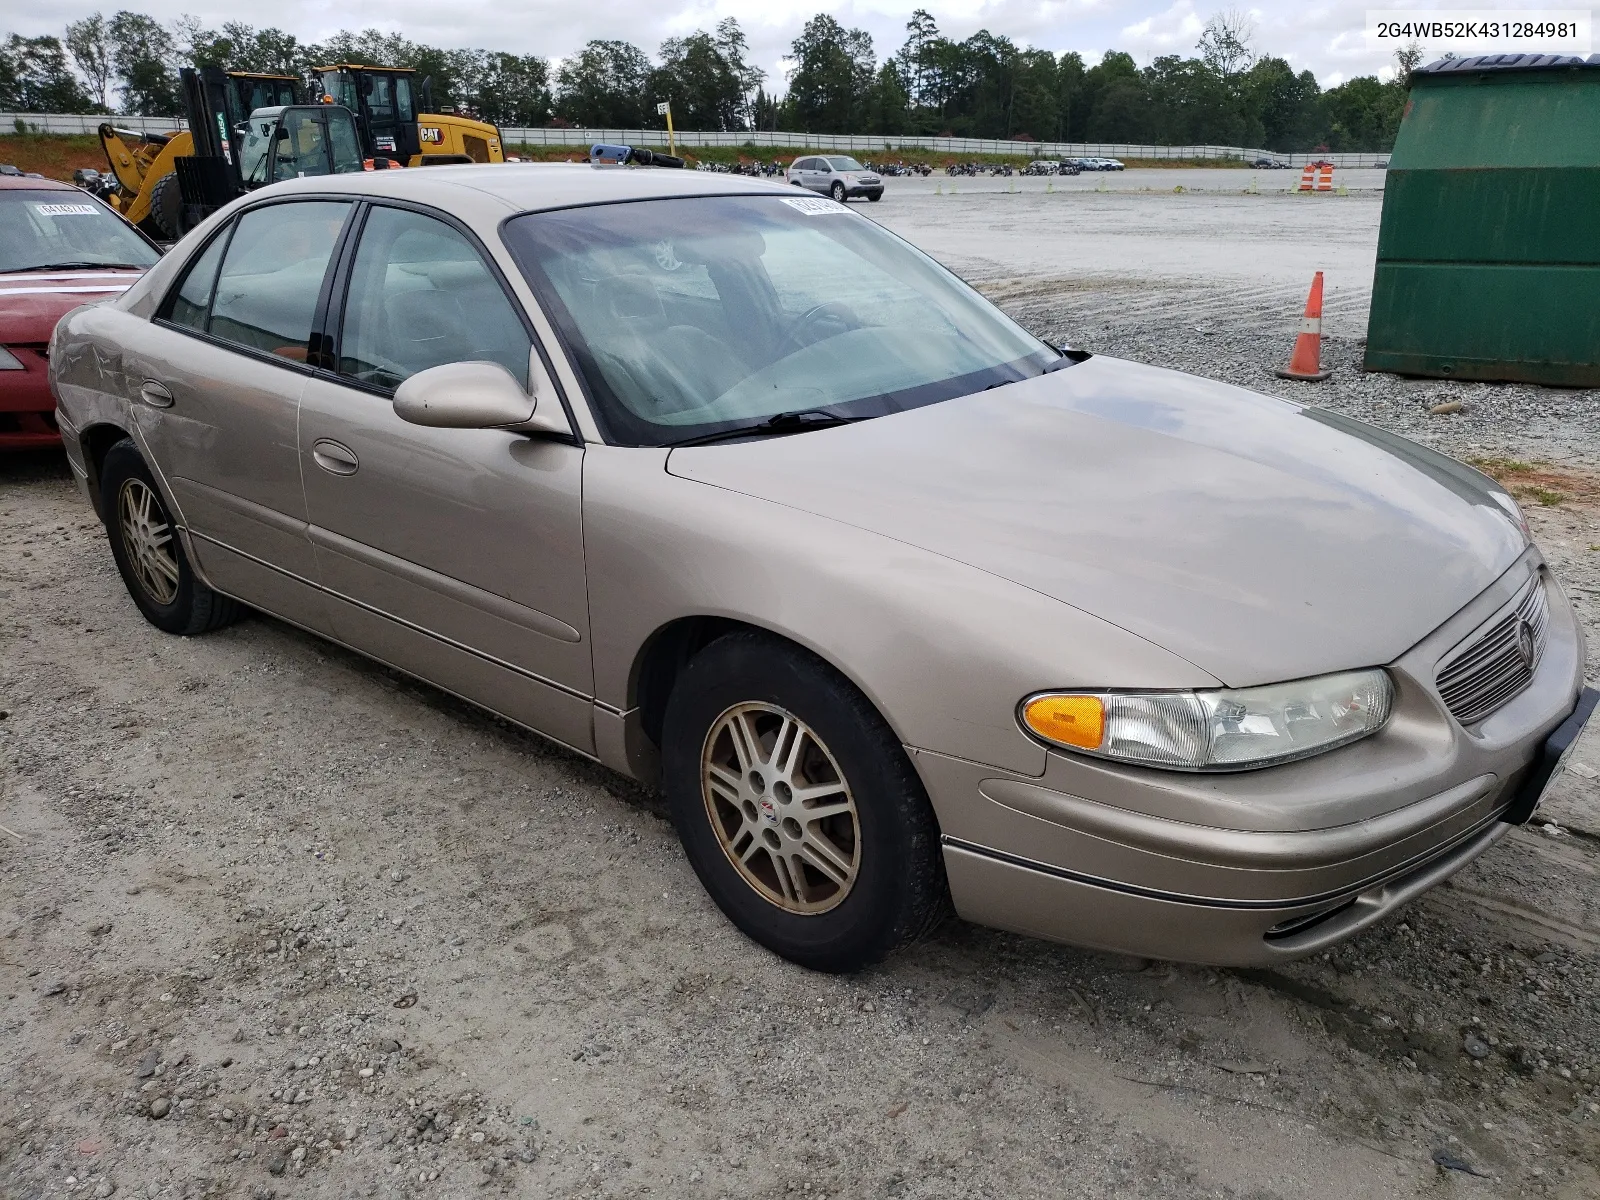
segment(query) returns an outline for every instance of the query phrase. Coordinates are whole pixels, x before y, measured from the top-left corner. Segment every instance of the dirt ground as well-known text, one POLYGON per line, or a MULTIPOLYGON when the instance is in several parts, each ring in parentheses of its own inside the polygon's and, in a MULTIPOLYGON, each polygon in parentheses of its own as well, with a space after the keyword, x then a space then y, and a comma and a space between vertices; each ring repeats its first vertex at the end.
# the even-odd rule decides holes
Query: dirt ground
MULTIPOLYGON (((1223 971, 1094 954, 950 922, 928 941, 855 978, 810 975, 752 946, 714 911, 683 860, 657 797, 424 687, 264 617, 194 640, 171 639, 145 624, 124 594, 99 527, 55 455, 0 459, 0 1153, 0 1195, 178 1197, 1062 1197, 1593 1196, 1600 1193, 1600 742, 1590 739, 1535 827, 1517 831, 1452 882, 1329 954, 1273 971, 1223 971)), ((1434 386, 1472 398, 1461 422, 1394 410, 1402 429, 1528 469, 1529 519, 1595 637, 1600 584, 1596 465, 1571 447, 1592 400, 1562 395, 1533 435, 1468 385, 1434 386)), ((1154 346, 1149 314, 1117 318, 1113 285, 1072 288, 1069 280, 1019 291, 1013 311, 1034 325, 1087 328, 1097 348, 1230 375, 1212 340, 1182 331, 1223 325, 1204 283, 1173 285, 1172 342, 1154 346)), ((1287 341, 1248 315, 1227 318, 1243 349, 1287 341)))

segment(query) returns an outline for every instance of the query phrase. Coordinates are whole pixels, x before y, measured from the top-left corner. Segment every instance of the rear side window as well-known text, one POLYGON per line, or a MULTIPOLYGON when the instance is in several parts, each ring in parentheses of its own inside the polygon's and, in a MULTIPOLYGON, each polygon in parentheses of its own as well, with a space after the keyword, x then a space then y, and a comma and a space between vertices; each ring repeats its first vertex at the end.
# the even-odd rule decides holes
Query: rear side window
POLYGON ((183 281, 171 299, 168 319, 176 324, 201 331, 205 329, 218 267, 228 234, 224 231, 216 236, 188 268, 183 281))
POLYGON ((413 211, 377 206, 370 211, 349 279, 337 371, 355 380, 384 388, 394 387, 411 375, 434 366, 463 361, 490 361, 504 365, 526 388, 531 342, 517 312, 478 250, 463 234, 445 222, 413 211))
POLYGON ((207 330, 214 336, 241 346, 304 363, 317 303, 332 252, 351 207, 348 202, 308 201, 276 204, 246 212, 238 221, 218 276, 207 330))

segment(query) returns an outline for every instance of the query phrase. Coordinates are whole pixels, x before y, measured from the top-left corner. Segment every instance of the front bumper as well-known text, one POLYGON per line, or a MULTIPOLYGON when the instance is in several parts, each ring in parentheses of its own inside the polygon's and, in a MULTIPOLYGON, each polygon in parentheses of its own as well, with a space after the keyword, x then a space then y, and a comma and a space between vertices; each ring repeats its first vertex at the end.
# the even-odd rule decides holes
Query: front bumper
POLYGON ((1462 637, 1510 600, 1540 562, 1532 550, 1505 577, 1389 668, 1396 685, 1396 708, 1385 730, 1359 743, 1302 762, 1246 773, 1195 775, 1129 767, 1052 751, 1043 777, 1029 778, 924 751, 913 752, 942 826, 945 861, 957 912, 975 922, 1051 939, 1145 956, 1228 965, 1261 965, 1309 954, 1366 927, 1460 869, 1506 834, 1515 804, 1549 735, 1575 711, 1584 663, 1583 639, 1558 584, 1546 575, 1550 612, 1545 654, 1530 686, 1483 721, 1465 730, 1447 714, 1432 683, 1436 664, 1462 637))
POLYGON ((55 402, 48 385, 48 363, 35 348, 11 346, 7 348, 24 366, 24 370, 0 370, 0 450, 47 448, 61 445, 61 437, 55 421, 55 402))
POLYGON ((847 198, 882 196, 885 186, 880 182, 869 184, 859 184, 847 187, 846 192, 847 198))

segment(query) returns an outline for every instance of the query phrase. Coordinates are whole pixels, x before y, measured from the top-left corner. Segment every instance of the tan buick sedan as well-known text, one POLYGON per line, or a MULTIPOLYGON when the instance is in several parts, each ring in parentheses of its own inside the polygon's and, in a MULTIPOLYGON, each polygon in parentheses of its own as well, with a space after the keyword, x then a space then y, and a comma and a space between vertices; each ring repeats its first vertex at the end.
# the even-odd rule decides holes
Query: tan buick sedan
POLYGON ((1579 627, 1509 496, 1473 470, 1349 419, 1165 370, 1047 346, 926 257, 845 206, 774 184, 662 169, 494 165, 299 180, 255 193, 213 216, 116 302, 72 312, 58 327, 49 357, 68 451, 135 604, 163 631, 198 635, 252 607, 359 650, 665 791, 691 864, 730 920, 774 952, 826 971, 860 967, 927 929, 943 914, 1089 946, 1224 965, 1275 962, 1322 948, 1369 924, 1468 863, 1531 812, 1593 707, 1579 627))

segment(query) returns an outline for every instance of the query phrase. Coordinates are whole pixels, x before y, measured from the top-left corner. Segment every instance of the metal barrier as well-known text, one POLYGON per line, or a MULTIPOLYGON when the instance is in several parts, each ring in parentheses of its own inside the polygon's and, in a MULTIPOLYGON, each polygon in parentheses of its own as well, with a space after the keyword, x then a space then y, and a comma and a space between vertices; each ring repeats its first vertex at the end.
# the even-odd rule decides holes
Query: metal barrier
MULTIPOLYGON (((1323 159, 1343 168, 1386 165, 1387 153, 1282 154, 1258 148, 1212 145, 1168 146, 1119 143, 1066 143, 887 135, 832 135, 785 132, 676 132, 679 147, 750 148, 849 152, 875 158, 902 150, 930 151, 958 158, 982 155, 1041 157, 1082 157, 1153 160, 1271 160, 1295 167, 1323 159)), ((93 134, 103 121, 143 132, 166 132, 186 127, 182 118, 87 114, 0 114, 0 133, 16 131, 50 134, 93 134)), ((666 145, 665 130, 502 127, 503 140, 509 145, 586 147, 597 142, 651 145, 666 145)))

